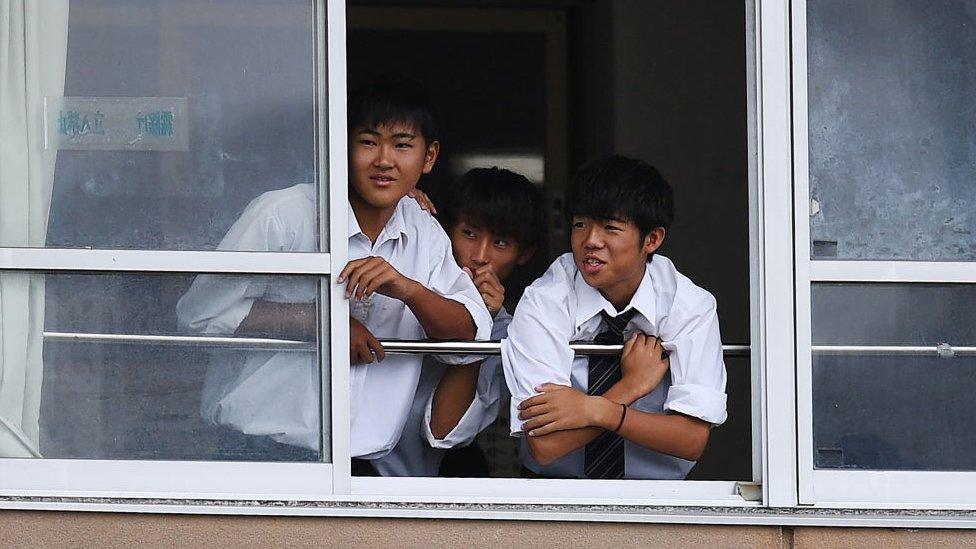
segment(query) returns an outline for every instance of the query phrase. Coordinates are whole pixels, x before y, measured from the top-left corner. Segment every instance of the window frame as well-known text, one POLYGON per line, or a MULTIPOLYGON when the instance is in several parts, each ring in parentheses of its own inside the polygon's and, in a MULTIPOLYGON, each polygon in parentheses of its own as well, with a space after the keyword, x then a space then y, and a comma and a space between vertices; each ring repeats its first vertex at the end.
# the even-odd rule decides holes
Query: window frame
MULTIPOLYGON (((334 309, 329 319, 319 316, 319 356, 329 360, 330 370, 321 369, 323 419, 329 419, 335 427, 348 426, 348 401, 332 395, 331 386, 348 386, 348 350, 329 344, 331 338, 348 338, 348 322, 337 321, 348 317, 347 305, 331 275, 346 263, 347 201, 345 170, 345 131, 330 135, 328 128, 345 126, 344 13, 340 2, 312 0, 315 16, 316 156, 320 244, 329 251, 303 253, 102 249, 0 248, 0 271, 30 271, 106 273, 178 273, 314 275, 320 278, 320 302, 334 309)), ((287 463, 0 458, 0 497, 75 497, 217 499, 258 498, 288 500, 317 500, 336 491, 336 483, 348 478, 348 436, 334 431, 323 446, 323 457, 344 465, 328 463, 287 463), (345 451, 346 460, 338 460, 345 451)))
POLYGON ((859 260, 813 260, 810 251, 810 223, 807 31, 807 0, 792 0, 792 59, 795 201, 793 206, 797 222, 794 227, 795 245, 797 412, 799 481, 798 504, 834 508, 976 509, 976 472, 856 470, 816 470, 813 461, 813 378, 811 286, 821 282, 871 282, 976 284, 976 262, 947 261, 859 260))
MULTIPOLYGON (((444 478, 352 478, 348 495, 366 501, 378 500, 403 503, 430 502, 461 503, 534 503, 597 505, 625 503, 640 505, 740 507, 760 507, 776 500, 775 494, 770 495, 770 457, 766 426, 767 418, 783 417, 783 410, 788 409, 791 418, 795 410, 792 405, 793 375, 774 375, 774 382, 789 388, 790 397, 770 406, 765 401, 769 381, 766 366, 770 358, 782 361, 786 348, 792 366, 792 331, 787 345, 783 345, 771 356, 763 347, 763 327, 792 325, 792 304, 787 308, 779 307, 776 299, 766 303, 764 295, 776 295, 777 287, 772 285, 773 293, 762 287, 792 278, 792 262, 770 261, 764 249, 787 246, 789 251, 784 257, 792 257, 792 240, 782 238, 782 220, 778 218, 764 219, 762 212, 772 207, 773 212, 783 211, 778 206, 784 198, 775 192, 764 198, 760 188, 764 181, 778 181, 775 170, 784 170, 783 165, 772 166, 769 174, 754 175, 753 160, 762 157, 761 145, 753 150, 753 125, 762 118, 757 109, 751 81, 747 81, 749 92, 750 177, 749 182, 750 280, 750 368, 752 384, 753 481, 632 480, 604 481, 573 479, 520 479, 492 478, 489 486, 480 479, 444 478), (789 311, 789 323, 781 322, 783 313, 789 311)), ((746 26, 747 50, 757 45, 748 34, 758 26, 758 12, 768 6, 754 7, 754 0, 746 0, 746 26)), ((772 462, 795 479, 795 454, 773 451, 772 462)), ((758 127, 755 132, 760 135, 767 129, 758 127)), ((756 57, 747 54, 747 65, 756 57)), ((793 295, 791 285, 788 292, 780 295, 793 295)), ((786 500, 795 502, 795 489, 792 498, 786 500)), ((778 43, 786 45, 786 41, 780 38, 778 43)), ((778 131, 776 125, 768 131, 778 131)), ((785 202, 791 205, 791 195, 785 202)), ((765 90, 755 92, 764 96, 765 90)))
POLYGON ((179 500, 237 500, 390 502, 507 503, 602 505, 617 504, 728 508, 795 505, 795 450, 770 443, 770 439, 794 440, 792 304, 783 305, 783 283, 792 276, 791 254, 793 241, 784 237, 784 223, 792 223, 791 213, 781 207, 791 190, 781 175, 790 171, 789 147, 778 137, 788 135, 789 95, 782 85, 789 77, 775 61, 785 61, 788 28, 760 24, 764 18, 782 15, 783 7, 771 0, 747 1, 747 39, 751 39, 746 63, 756 62, 755 82, 749 81, 750 167, 749 183, 751 374, 752 382, 753 482, 624 480, 620 481, 496 479, 488 486, 480 479, 408 478, 351 478, 349 459, 349 403, 348 304, 333 277, 347 262, 347 202, 346 132, 329 129, 346 127, 345 6, 341 0, 316 0, 317 164, 321 217, 328 216, 329 252, 290 254, 266 252, 38 249, 0 248, 0 270, 27 270, 113 272, 186 272, 318 275, 324 278, 322 302, 331 304, 329 318, 320 318, 321 351, 330 361, 329 375, 323 375, 323 410, 331 410, 331 463, 257 463, 0 458, 0 496, 95 498, 169 498, 179 500), (765 143, 762 135, 776 136, 765 143))

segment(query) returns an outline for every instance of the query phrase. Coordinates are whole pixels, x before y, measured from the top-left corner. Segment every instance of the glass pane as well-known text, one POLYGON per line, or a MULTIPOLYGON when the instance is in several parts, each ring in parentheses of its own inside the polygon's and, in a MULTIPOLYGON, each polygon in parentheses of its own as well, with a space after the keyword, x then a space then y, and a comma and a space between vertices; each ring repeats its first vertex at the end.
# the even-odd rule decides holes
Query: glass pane
POLYGON ((973 191, 976 173, 976 76, 976 0, 933 2, 894 0, 808 0, 808 60, 811 256, 818 259, 976 261, 976 195, 973 191))
POLYGON ((317 277, 279 276, 7 273, 0 274, 3 378, 0 384, 0 456, 13 457, 112 459, 272 461, 329 461, 321 446, 330 444, 321 427, 321 375, 318 330, 320 283, 317 277))
POLYGON ((302 251, 319 251, 316 169, 315 48, 313 1, 193 0, 176 3, 166 0, 71 0, 63 27, 40 32, 48 43, 60 36, 66 65, 27 98, 46 104, 35 121, 48 135, 42 149, 27 152, 49 167, 24 178, 2 178, 0 201, 30 199, 30 219, 0 229, 0 245, 185 250, 216 249, 235 221, 272 224, 280 218, 301 220, 301 230, 312 234, 285 245, 261 237, 258 230, 225 243, 220 249, 302 251), (245 208, 263 195, 263 207, 248 219, 245 208), (24 236, 24 222, 29 223, 29 238, 24 236))
POLYGON ((815 284, 812 289, 813 311, 813 389, 814 461, 816 468, 965 471, 976 470, 976 433, 969 424, 976 413, 976 356, 959 347, 976 347, 976 287, 969 285, 929 284, 845 284, 815 284), (945 346, 941 355, 935 350, 941 342, 957 349, 951 353, 945 346), (864 348, 870 346, 895 347, 883 350, 864 348), (855 349, 830 349, 836 346, 851 346, 855 349))

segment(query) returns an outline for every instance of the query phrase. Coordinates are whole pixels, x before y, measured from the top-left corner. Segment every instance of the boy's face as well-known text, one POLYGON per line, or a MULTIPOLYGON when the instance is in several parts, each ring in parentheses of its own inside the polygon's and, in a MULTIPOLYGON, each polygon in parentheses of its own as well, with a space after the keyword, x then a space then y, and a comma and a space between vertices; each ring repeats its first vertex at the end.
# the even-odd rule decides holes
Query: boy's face
POLYGON ((434 165, 439 151, 439 143, 435 140, 428 145, 412 124, 394 123, 372 128, 355 128, 350 136, 349 161, 351 187, 358 197, 371 206, 383 209, 395 206, 399 200, 415 187, 421 175, 430 172, 434 165))
POLYGON ((574 216, 572 220, 571 245, 576 265, 587 283, 598 290, 617 307, 623 307, 629 302, 644 276, 648 254, 653 253, 663 242, 665 230, 657 227, 642 239, 638 226, 631 221, 614 219, 601 220, 583 216, 574 216))
POLYGON ((513 239, 500 236, 489 230, 475 227, 464 220, 460 220, 454 225, 449 234, 455 259, 460 266, 466 267, 473 272, 486 265, 490 264, 499 280, 503 282, 511 273, 516 265, 522 265, 531 259, 533 249, 524 249, 513 239))

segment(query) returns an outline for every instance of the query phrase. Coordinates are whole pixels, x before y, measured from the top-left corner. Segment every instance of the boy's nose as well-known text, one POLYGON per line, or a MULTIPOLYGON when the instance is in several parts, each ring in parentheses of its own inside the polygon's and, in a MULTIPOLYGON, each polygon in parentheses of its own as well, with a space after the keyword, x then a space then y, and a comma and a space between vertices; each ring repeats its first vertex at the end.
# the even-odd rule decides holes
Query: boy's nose
POLYGON ((484 265, 488 263, 488 254, 487 254, 489 243, 486 239, 485 241, 479 242, 475 247, 472 254, 471 260, 480 266, 484 265))
POLYGON ((590 228, 586 234, 584 241, 583 240, 584 247, 589 248, 598 248, 602 247, 603 243, 600 232, 595 228, 590 228))
POLYGON ((387 146, 381 146, 378 150, 376 156, 374 160, 374 165, 381 167, 392 167, 393 164, 392 159, 392 148, 387 146))

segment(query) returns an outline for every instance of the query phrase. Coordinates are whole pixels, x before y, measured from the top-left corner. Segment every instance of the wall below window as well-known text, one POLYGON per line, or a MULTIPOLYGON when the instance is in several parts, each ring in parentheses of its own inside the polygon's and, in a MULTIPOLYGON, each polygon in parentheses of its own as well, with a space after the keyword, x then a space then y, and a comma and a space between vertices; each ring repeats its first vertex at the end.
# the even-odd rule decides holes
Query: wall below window
POLYGON ((964 530, 905 530, 870 528, 838 528, 684 525, 446 520, 295 517, 189 516, 171 515, 0 511, 0 547, 60 548, 211 547, 515 547, 522 549, 563 547, 681 547, 685 549, 724 547, 751 547, 794 549, 821 547, 863 547, 972 546, 976 541, 976 532, 964 530))

